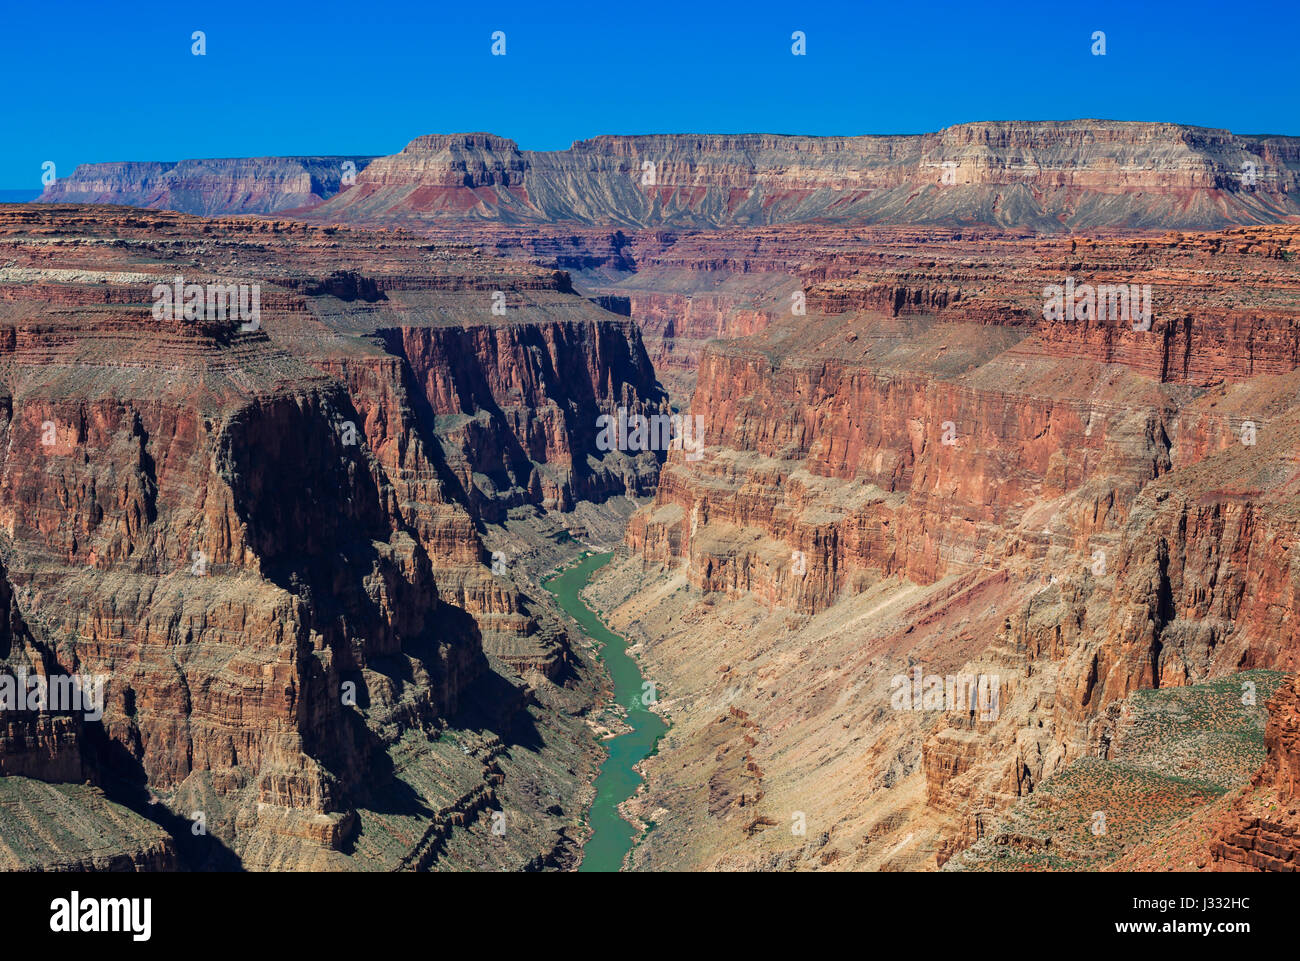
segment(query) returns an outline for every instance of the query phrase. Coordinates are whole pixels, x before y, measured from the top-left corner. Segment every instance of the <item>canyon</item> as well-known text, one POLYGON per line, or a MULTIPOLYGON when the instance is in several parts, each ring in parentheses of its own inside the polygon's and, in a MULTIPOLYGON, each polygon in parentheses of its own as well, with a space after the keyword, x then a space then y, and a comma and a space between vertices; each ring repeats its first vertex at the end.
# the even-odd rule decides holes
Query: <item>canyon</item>
POLYGON ((807 285, 808 316, 775 316, 761 332, 705 346, 689 410, 707 415, 707 450, 697 463, 670 456, 653 505, 632 516, 625 558, 594 595, 617 629, 636 639, 675 726, 664 750, 646 765, 650 789, 635 810, 659 826, 635 855, 644 868, 684 863, 710 868, 936 868, 992 833, 999 816, 1078 764, 1115 756, 1132 696, 1265 668, 1294 671, 1296 579, 1288 553, 1296 531, 1296 227, 1185 235, 1021 240, 901 238, 877 266, 807 285), (1099 284, 1124 277, 1152 286, 1155 318, 1149 332, 1113 323, 1044 321, 1043 287, 1068 275, 1099 284), (1000 717, 891 710, 890 680, 920 664, 927 673, 1000 677, 1000 717))
MULTIPOLYGON (((0 367, 7 455, 0 476, 0 589, 11 613, 0 646, 4 671, 105 673, 112 679, 102 724, 45 712, 10 721, 0 744, 1 799, 27 823, 75 785, 67 836, 109 838, 77 863, 262 869, 561 868, 578 865, 602 738, 621 729, 592 646, 541 586, 544 575, 589 547, 616 552, 582 596, 627 643, 671 728, 637 770, 645 784, 620 808, 636 829, 630 870, 1293 870, 1300 466, 1300 141, 1156 123, 972 123, 921 136, 821 138, 766 135, 602 137, 546 154, 488 134, 426 135, 329 191, 193 184, 168 196, 143 192, 138 172, 86 168, 35 204, 0 207, 0 367), (154 319, 150 289, 183 274, 186 281, 262 284, 261 328, 154 319), (701 418, 703 451, 604 451, 597 418, 617 410, 701 418), (995 710, 891 703, 898 676, 995 678, 995 710), (1147 290, 1151 316, 1053 315, 1047 291, 1064 286, 1147 290), (191 840, 193 812, 204 812, 211 841, 191 840), (248 197, 274 197, 279 211, 246 209, 248 197), (192 202, 203 217, 151 209, 192 202)), ((68 862, 32 836, 4 854, 11 865, 68 862)))
MULTIPOLYGON (((3 382, 3 597, 9 612, 0 645, 4 674, 55 677, 72 672, 108 678, 102 721, 46 710, 6 711, 0 762, 17 820, 28 824, 50 805, 42 782, 86 783, 78 806, 66 805, 68 836, 98 836, 97 862, 278 869, 562 866, 574 862, 584 831, 581 801, 598 753, 585 719, 600 686, 589 657, 537 597, 526 558, 558 551, 573 525, 595 539, 628 508, 599 506, 654 488, 658 457, 596 450, 598 414, 615 406, 652 414, 666 405, 634 326, 573 293, 565 275, 425 241, 252 219, 209 219, 133 209, 27 205, 0 210, 0 378, 3 382), (184 281, 258 283, 259 321, 158 319, 154 287, 184 281), (502 522, 512 513, 523 520, 517 535, 502 522)), ((9 865, 52 865, 69 857, 38 830, 13 842, 9 865)))

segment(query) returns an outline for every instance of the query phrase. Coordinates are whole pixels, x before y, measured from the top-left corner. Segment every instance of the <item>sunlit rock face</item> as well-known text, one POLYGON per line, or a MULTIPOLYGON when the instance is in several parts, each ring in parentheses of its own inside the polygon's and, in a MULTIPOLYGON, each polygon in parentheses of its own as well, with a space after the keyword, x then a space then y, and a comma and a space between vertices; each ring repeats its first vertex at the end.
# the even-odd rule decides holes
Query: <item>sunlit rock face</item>
MULTIPOLYGON (((507 731, 529 702, 526 684, 577 683, 569 638, 492 557, 479 533, 514 507, 563 515, 576 503, 653 491, 663 453, 599 449, 597 419, 608 409, 656 412, 666 405, 635 325, 575 294, 564 273, 476 254, 467 246, 266 220, 207 220, 163 212, 57 204, 0 208, 0 447, 0 602, 8 609, 0 649, 3 674, 52 678, 72 674, 106 678, 101 717, 55 710, 6 711, 0 744, 0 774, 100 784, 112 799, 143 805, 183 836, 195 810, 226 856, 249 868, 344 867, 362 855, 370 866, 428 865, 453 830, 519 787, 498 740, 466 751, 440 735, 467 703, 507 731), (189 316, 169 308, 173 291, 257 286, 257 315, 189 316)), ((499 849, 522 864, 553 857, 542 808, 525 808, 519 847, 499 849)), ((591 750, 574 729, 556 757, 591 750)), ((152 863, 149 852, 117 853, 133 863, 152 863)))
POLYGON ((270 213, 297 208, 327 222, 429 224, 444 222, 554 223, 691 228, 797 223, 988 225, 1051 232, 1097 228, 1221 227, 1226 225, 1274 223, 1299 213, 1295 198, 1300 179, 1300 143, 1294 137, 1254 137, 1178 124, 1081 120, 1061 122, 995 122, 964 124, 920 135, 837 137, 687 134, 595 137, 561 151, 523 151, 511 140, 483 132, 419 136, 393 156, 288 158, 87 164, 46 188, 43 201, 132 204, 204 214, 270 213))
POLYGON ((695 227, 804 223, 991 225, 1058 232, 1096 227, 1202 227, 1275 222, 1299 212, 1294 197, 1300 170, 1300 148, 1295 137, 1237 137, 1227 131, 1168 124, 1083 121, 968 123, 923 135, 839 137, 716 135, 601 136, 555 152, 521 151, 513 141, 485 133, 420 136, 397 155, 376 159, 349 188, 320 207, 312 216, 348 222, 431 223, 450 220, 695 227))

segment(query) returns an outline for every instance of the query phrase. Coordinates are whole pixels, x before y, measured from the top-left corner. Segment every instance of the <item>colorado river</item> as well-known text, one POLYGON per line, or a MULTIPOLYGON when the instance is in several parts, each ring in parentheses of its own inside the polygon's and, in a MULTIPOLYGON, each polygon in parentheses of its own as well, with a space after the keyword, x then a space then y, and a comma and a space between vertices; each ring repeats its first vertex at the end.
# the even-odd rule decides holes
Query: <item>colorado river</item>
POLYGON ((632 729, 605 742, 609 753, 602 765, 595 782, 596 795, 590 811, 591 837, 585 845, 580 871, 619 871, 636 834, 634 826, 620 816, 617 806, 636 792, 642 779, 633 766, 651 753, 658 739, 667 729, 666 723, 643 703, 643 678, 635 662, 627 653, 625 640, 608 629, 603 622, 580 598, 580 592, 594 573, 610 561, 613 554, 586 555, 574 566, 547 580, 544 585, 556 598, 561 607, 601 646, 598 652, 613 682, 615 702, 625 707, 627 724, 632 729))

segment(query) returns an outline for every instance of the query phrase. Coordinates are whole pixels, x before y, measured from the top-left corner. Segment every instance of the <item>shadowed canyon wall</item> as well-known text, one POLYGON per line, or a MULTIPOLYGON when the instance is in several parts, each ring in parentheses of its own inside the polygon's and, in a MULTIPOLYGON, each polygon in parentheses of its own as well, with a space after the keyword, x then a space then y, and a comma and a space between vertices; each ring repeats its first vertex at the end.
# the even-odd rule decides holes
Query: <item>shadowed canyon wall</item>
POLYGON ((653 489, 661 455, 600 451, 594 443, 598 413, 621 406, 648 413, 665 406, 635 326, 570 293, 566 275, 418 241, 255 220, 200 220, 174 214, 50 205, 0 210, 0 403, 5 455, 0 477, 0 556, 8 618, 0 658, 7 673, 106 677, 102 720, 63 710, 7 711, 0 773, 52 781, 92 781, 112 801, 140 811, 181 837, 201 812, 209 843, 185 852, 190 866, 239 865, 248 868, 424 867, 436 862, 520 867, 571 858, 573 822, 536 798, 579 794, 592 746, 578 713, 595 691, 562 628, 493 564, 480 534, 484 521, 519 504, 538 511, 653 489), (158 315, 155 284, 172 285, 177 250, 188 252, 185 283, 258 283, 260 318, 188 319, 158 315), (488 851, 466 833, 487 810, 507 808, 516 820, 515 839, 488 851))

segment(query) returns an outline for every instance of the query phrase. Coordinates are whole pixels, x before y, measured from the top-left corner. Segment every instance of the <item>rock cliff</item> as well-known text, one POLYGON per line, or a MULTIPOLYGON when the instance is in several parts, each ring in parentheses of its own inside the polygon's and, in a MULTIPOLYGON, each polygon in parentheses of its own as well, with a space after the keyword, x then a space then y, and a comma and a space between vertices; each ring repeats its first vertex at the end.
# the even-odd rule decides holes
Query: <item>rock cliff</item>
POLYGON ((1191 685, 1252 669, 1297 669, 1295 544, 1300 360, 1295 344, 1296 228, 1268 227, 1122 238, 899 240, 804 266, 808 314, 772 318, 762 331, 704 346, 690 412, 702 417, 706 449, 697 461, 673 454, 662 472, 655 504, 633 516, 625 539, 629 555, 606 574, 599 599, 643 645, 681 740, 648 764, 652 789, 637 810, 660 825, 680 810, 687 785, 705 783, 723 760, 694 754, 720 704, 744 709, 762 732, 747 749, 764 773, 764 801, 741 822, 722 815, 697 837, 667 830, 637 855, 650 868, 680 843, 706 866, 816 862, 829 852, 780 830, 747 835, 739 829, 759 816, 786 825, 797 810, 841 840, 827 866, 938 866, 983 836, 997 813, 1082 757, 1107 755, 1122 703, 1138 690, 1191 685), (963 672, 1000 678, 1001 704, 996 717, 890 710, 890 680, 918 666, 939 677, 963 672), (1151 329, 1113 318, 1045 319, 1044 289, 1068 276, 1083 284, 1134 283, 1152 288, 1151 329), (841 764, 862 768, 861 777, 837 776, 841 764))
POLYGON ((1297 750, 1300 731, 1300 692, 1293 677, 1288 683, 1283 684, 1267 705, 1269 717, 1265 735, 1266 759, 1249 786, 1219 825, 1218 836, 1210 845, 1211 869, 1218 871, 1269 871, 1294 872, 1300 868, 1300 820, 1297 814, 1297 786, 1300 775, 1300 754, 1297 750))
POLYGON ((396 155, 377 158, 273 158, 89 164, 47 188, 41 200, 133 204, 206 214, 267 213, 312 206, 311 218, 331 222, 428 226, 451 222, 569 224, 689 228, 800 223, 987 225, 1052 232, 1100 228, 1219 227, 1236 224, 1276 223, 1300 215, 1295 199, 1300 175, 1300 141, 1293 137, 1236 135, 1227 131, 1164 123, 1077 120, 1069 121, 968 123, 921 135, 833 137, 687 134, 595 137, 561 151, 522 151, 512 140, 482 132, 419 136, 396 155), (339 187, 345 160, 355 164, 355 186, 339 187))
POLYGON ((209 220, 141 210, 35 205, 0 208, 0 426, 5 438, 0 480, 0 598, 10 610, 0 642, 0 674, 104 678, 103 718, 62 709, 5 710, 0 772, 54 782, 88 780, 174 837, 184 865, 323 869, 566 864, 581 833, 573 798, 582 794, 594 751, 580 715, 595 693, 589 663, 512 576, 513 559, 490 554, 483 525, 517 506, 537 513, 653 488, 662 455, 599 450, 596 417, 616 406, 649 413, 665 406, 635 326, 572 294, 566 274, 477 255, 468 247, 265 220, 209 220), (171 317, 157 299, 182 273, 184 284, 258 286, 259 317, 171 317), (494 840, 492 812, 509 820, 507 840, 494 840))

